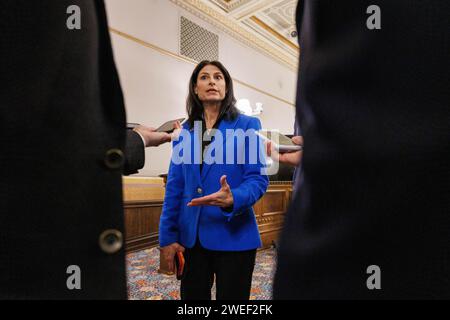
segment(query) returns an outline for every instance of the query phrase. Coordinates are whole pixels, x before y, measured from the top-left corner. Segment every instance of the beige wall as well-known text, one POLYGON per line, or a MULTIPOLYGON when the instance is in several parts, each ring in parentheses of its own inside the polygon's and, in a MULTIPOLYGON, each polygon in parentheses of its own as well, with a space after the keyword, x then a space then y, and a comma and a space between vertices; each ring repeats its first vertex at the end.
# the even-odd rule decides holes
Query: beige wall
MULTIPOLYGON (((264 128, 278 129, 285 133, 292 133, 295 113, 293 106, 296 86, 296 73, 259 52, 244 45, 205 22, 180 8, 168 0, 106 0, 110 27, 134 38, 130 39, 113 31, 111 34, 115 58, 125 97, 128 122, 136 122, 156 127, 168 120, 185 115, 185 102, 190 74, 194 68, 194 64, 176 57, 179 52, 179 20, 181 15, 219 35, 219 50, 220 59, 239 83, 235 83, 235 98, 247 98, 253 103, 260 102, 264 104, 264 112, 259 117, 264 128)), ((167 144, 158 148, 147 148, 146 153, 146 165, 138 176, 154 176, 167 171, 171 149, 171 145, 167 144)))

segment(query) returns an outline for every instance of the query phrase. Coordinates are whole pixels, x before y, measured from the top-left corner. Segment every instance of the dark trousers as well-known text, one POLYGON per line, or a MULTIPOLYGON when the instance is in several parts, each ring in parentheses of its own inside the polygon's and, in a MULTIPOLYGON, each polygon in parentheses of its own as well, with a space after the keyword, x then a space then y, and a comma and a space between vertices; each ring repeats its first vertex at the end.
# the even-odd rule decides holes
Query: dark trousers
POLYGON ((205 249, 197 241, 196 245, 192 249, 186 248, 185 252, 186 268, 186 272, 184 277, 181 281, 180 291, 182 300, 211 300, 211 290, 215 277, 216 283, 216 300, 249 300, 251 287, 252 277, 255 263, 256 249, 245 251, 213 251, 205 249))

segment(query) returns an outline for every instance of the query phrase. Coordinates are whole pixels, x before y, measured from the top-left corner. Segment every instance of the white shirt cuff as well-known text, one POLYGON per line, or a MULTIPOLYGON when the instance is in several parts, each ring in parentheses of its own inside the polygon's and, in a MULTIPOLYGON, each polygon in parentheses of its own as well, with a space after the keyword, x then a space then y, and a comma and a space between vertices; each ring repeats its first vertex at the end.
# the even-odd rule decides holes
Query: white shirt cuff
POLYGON ((138 131, 134 130, 133 131, 138 134, 141 138, 143 142, 144 148, 146 147, 146 142, 143 136, 138 131))

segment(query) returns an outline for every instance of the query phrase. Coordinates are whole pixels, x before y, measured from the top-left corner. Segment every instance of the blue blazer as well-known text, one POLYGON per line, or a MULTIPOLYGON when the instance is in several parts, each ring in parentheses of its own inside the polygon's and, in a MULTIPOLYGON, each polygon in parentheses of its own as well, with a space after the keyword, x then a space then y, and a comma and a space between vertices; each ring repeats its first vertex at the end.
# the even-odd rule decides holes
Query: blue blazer
POLYGON ((196 126, 192 128, 185 122, 180 140, 173 142, 173 149, 166 187, 165 198, 159 228, 160 247, 176 242, 190 249, 196 244, 197 236, 203 247, 210 250, 225 251, 243 251, 257 248, 261 246, 261 241, 254 213, 252 206, 260 199, 267 190, 268 180, 264 170, 265 162, 265 154, 261 139, 254 132, 262 128, 259 119, 240 114, 235 120, 230 121, 223 119, 218 128, 221 134, 216 134, 206 151, 202 170, 200 174, 199 156, 201 149, 200 135, 202 131, 196 126), (229 212, 217 206, 208 206, 188 207, 187 205, 193 198, 200 197, 217 192, 221 188, 220 179, 222 175, 227 175, 227 181, 230 186, 234 201, 233 209, 229 212), (247 133, 247 138, 242 139, 235 137, 235 132, 247 133))

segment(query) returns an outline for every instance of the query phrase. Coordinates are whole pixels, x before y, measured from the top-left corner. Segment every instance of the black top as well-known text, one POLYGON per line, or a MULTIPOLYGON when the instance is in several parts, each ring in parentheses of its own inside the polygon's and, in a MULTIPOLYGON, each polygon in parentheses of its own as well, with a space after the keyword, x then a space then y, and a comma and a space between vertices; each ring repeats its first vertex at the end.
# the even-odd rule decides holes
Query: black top
MULTIPOLYGON (((202 137, 200 138, 202 142, 202 150, 200 158, 201 159, 200 168, 200 172, 202 171, 203 165, 204 153, 206 149, 210 144, 214 138, 214 131, 208 132, 205 119, 202 116, 202 137), (206 132, 206 137, 205 135, 206 132), (207 139, 202 139, 205 138, 207 139)), ((218 129, 219 126, 224 116, 223 114, 218 117, 218 118, 212 128, 213 129, 218 129)))

